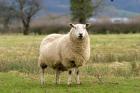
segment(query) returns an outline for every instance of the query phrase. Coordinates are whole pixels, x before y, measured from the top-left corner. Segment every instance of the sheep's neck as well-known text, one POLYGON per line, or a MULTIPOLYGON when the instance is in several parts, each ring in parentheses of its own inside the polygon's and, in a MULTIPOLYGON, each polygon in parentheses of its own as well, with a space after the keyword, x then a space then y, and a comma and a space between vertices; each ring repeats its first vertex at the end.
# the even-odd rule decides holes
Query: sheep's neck
POLYGON ((74 52, 79 52, 77 53, 82 54, 85 50, 89 42, 88 38, 85 39, 81 41, 78 41, 70 39, 71 44, 70 47, 73 51, 74 52))

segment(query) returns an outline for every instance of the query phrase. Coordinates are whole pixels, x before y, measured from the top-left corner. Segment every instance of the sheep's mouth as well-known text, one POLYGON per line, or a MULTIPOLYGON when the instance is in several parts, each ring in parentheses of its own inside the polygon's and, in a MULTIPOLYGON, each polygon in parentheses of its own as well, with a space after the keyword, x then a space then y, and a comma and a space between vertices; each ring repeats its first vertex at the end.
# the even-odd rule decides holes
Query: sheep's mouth
POLYGON ((78 39, 82 40, 83 38, 83 36, 78 36, 78 39))

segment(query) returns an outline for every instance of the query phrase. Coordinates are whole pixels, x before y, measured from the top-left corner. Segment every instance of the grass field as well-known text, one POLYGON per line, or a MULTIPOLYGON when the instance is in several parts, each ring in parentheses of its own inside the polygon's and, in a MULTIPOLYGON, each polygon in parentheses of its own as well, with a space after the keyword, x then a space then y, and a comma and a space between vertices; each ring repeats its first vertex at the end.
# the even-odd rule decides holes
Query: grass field
POLYGON ((91 35, 91 58, 87 65, 84 66, 80 68, 81 70, 82 75, 81 80, 82 78, 83 84, 81 85, 77 85, 73 84, 72 86, 67 86, 66 83, 67 74, 66 73, 62 74, 62 84, 58 85, 55 85, 53 81, 54 81, 54 77, 53 73, 54 73, 52 69, 49 69, 45 72, 49 73, 46 75, 47 83, 44 87, 41 87, 39 83, 37 63, 38 57, 39 47, 41 40, 46 36, 36 36, 32 35, 28 36, 16 35, 0 35, 0 93, 52 93, 56 92, 61 93, 78 93, 76 92, 83 93, 140 93, 140 38, 140 34, 121 34, 119 35, 91 35), (99 80, 99 76, 101 78, 102 82, 99 80))
POLYGON ((105 79, 105 83, 101 84, 94 78, 90 77, 83 76, 82 79, 82 84, 80 85, 72 84, 74 85, 68 86, 66 84, 66 78, 63 74, 62 78, 63 76, 62 84, 58 85, 55 85, 54 80, 54 76, 50 75, 47 75, 47 83, 45 86, 41 87, 38 81, 39 81, 37 77, 36 79, 37 76, 31 75, 25 75, 21 73, 10 72, 8 73, 0 73, 0 92, 3 93, 57 93, 55 92, 60 93, 140 93, 140 78, 131 78, 127 79, 121 78, 107 78, 105 79))
MULTIPOLYGON (((0 71, 19 70, 17 71, 28 72, 36 73, 37 71, 37 61, 38 57, 39 47, 41 40, 46 36, 32 36, 12 35, 1 35, 0 38, 0 71)), ((89 64, 98 63, 103 63, 122 62, 135 62, 140 63, 140 34, 131 34, 123 35, 125 34, 122 34, 118 35, 91 35, 91 57, 89 63, 89 64)))

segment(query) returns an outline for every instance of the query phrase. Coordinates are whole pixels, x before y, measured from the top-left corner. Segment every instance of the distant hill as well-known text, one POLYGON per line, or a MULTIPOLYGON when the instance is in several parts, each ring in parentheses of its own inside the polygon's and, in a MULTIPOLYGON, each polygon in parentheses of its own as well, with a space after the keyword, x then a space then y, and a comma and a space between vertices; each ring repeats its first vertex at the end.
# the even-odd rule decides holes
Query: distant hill
POLYGON ((140 14, 140 13, 136 12, 134 12, 127 10, 119 9, 112 5, 108 6, 105 6, 100 13, 99 11, 97 15, 94 15, 97 17, 102 16, 115 17, 126 17, 139 16, 140 14))
MULTIPOLYGON (((106 3, 105 8, 103 8, 101 12, 96 15, 97 16, 103 16, 118 17, 124 17, 135 16, 140 15, 140 0, 114 0, 114 2, 110 2, 110 0, 105 0, 106 3)), ((70 14, 70 0, 43 0, 43 8, 47 10, 46 12, 49 13, 64 14, 70 14)))
POLYGON ((110 2, 109 0, 106 0, 108 3, 112 5, 118 9, 125 10, 125 11, 129 11, 137 13, 140 13, 140 0, 114 0, 114 2, 110 2))

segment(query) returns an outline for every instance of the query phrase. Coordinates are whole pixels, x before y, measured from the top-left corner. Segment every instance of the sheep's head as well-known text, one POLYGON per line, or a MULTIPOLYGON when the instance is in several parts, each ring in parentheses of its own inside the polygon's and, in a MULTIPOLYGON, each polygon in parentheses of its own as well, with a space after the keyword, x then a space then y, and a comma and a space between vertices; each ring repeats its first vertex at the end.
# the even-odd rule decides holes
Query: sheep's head
POLYGON ((70 24, 71 28, 72 27, 70 31, 70 34, 72 38, 79 40, 84 40, 88 35, 88 33, 86 29, 89 25, 90 24, 70 24))

